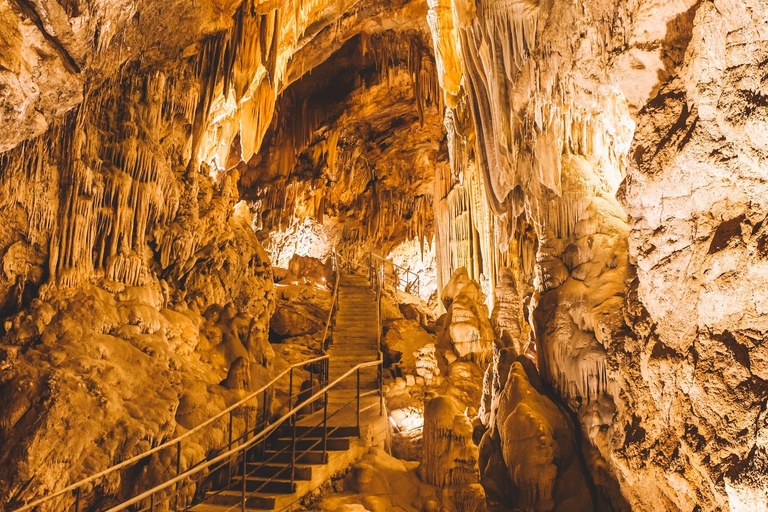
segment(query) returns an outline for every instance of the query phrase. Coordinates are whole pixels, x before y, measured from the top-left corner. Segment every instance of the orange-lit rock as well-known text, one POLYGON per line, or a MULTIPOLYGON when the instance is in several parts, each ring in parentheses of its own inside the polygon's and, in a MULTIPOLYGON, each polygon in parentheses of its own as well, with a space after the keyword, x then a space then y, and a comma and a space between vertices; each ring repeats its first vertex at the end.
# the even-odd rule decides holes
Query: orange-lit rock
MULTIPOLYGON (((750 511, 768 508, 766 409, 768 386, 765 161, 768 154, 764 32, 768 8, 762 1, 564 0, 144 0, 0 0, 0 507, 7 510, 192 428, 292 362, 321 353, 336 269, 358 264, 366 274, 371 253, 390 259, 381 309, 386 404, 400 434, 426 413, 424 483, 413 466, 374 453, 351 472, 355 498, 325 493, 318 506, 348 510, 483 510, 486 498, 529 510, 750 511), (386 472, 414 496, 397 497, 375 468, 386 472), (444 460, 463 477, 436 471, 444 460), (473 460, 480 458, 482 478, 477 484, 473 460)), ((97 510, 104 494, 128 495, 145 483, 156 483, 176 470, 163 454, 140 476, 126 474, 97 487, 85 500, 97 510)), ((186 455, 207 453, 215 436, 191 444, 186 455)), ((412 459, 422 437, 416 432, 399 453, 412 459)))

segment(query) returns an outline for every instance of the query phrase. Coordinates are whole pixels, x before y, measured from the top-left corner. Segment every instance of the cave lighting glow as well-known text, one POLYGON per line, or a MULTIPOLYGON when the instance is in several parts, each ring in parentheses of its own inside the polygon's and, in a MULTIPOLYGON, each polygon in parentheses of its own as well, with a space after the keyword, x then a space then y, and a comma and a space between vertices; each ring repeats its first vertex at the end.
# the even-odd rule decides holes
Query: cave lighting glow
POLYGON ((310 218, 304 218, 287 228, 270 232, 264 245, 274 266, 286 269, 293 254, 306 257, 313 257, 324 261, 330 254, 335 241, 323 225, 310 218))

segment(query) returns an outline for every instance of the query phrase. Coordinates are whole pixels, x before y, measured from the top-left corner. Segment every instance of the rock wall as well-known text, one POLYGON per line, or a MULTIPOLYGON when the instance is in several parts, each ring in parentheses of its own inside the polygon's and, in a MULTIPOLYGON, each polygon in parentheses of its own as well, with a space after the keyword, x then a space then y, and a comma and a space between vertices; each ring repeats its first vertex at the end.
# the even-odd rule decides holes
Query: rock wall
MULTIPOLYGON (((250 227, 285 230, 308 218, 353 226, 337 236, 353 252, 374 246, 387 252, 407 239, 435 239, 438 290, 464 267, 472 307, 446 296, 450 312, 434 358, 446 390, 466 406, 478 403, 479 364, 491 366, 492 327, 496 327, 497 349, 534 357, 544 383, 533 391, 555 398, 578 419, 572 426, 599 503, 632 510, 763 510, 768 504, 766 470, 765 255, 764 167, 766 103, 764 26, 768 8, 760 0, 436 0, 170 1, 0 0, 0 313, 2 317, 0 442, 17 447, 2 453, 2 499, 25 500, 128 456, 195 423, 196 414, 216 410, 234 397, 249 373, 253 382, 268 372, 274 356, 266 343, 273 303, 271 266, 250 227), (61 448, 51 438, 74 424, 87 434, 61 448), (132 410, 132 387, 149 388, 145 414, 132 410), (494 311, 492 324, 477 298, 482 295, 494 311), (138 363, 147 368, 144 378, 131 371, 138 363)), ((510 426, 501 452, 509 469, 524 460, 510 426)), ((480 413, 494 419, 502 406, 486 399, 480 413)), ((555 499, 525 505, 544 509, 560 505, 555 499)), ((549 413, 543 431, 560 423, 549 413)), ((127 492, 133 482, 114 482, 127 492)))
MULTIPOLYGON (((49 101, 48 87, 61 87, 62 102, 54 107, 69 110, 52 121, 49 129, 30 129, 24 113, 36 101, 39 117, 51 115, 50 104, 28 99, 3 98, 4 107, 14 105, 21 114, 3 118, 4 150, 0 157, 3 272, 0 292, 3 318, 0 439, 3 445, 0 507, 10 507, 64 487, 196 426, 268 379, 275 355, 267 342, 269 319, 274 310, 272 267, 250 226, 250 214, 238 206, 238 171, 222 173, 211 179, 208 165, 200 162, 214 99, 256 79, 256 68, 276 57, 273 33, 262 33, 267 49, 256 56, 244 47, 242 37, 258 36, 262 32, 263 15, 229 6, 229 12, 200 13, 216 4, 204 3, 191 10, 207 19, 196 28, 164 39, 163 60, 150 51, 143 59, 138 48, 111 55, 110 30, 120 29, 124 12, 99 12, 103 5, 69 2, 69 12, 44 20, 36 29, 50 45, 60 45, 49 31, 66 30, 67 22, 82 28, 88 68, 72 64, 70 71, 88 83, 78 103, 69 102, 66 89, 50 76, 57 66, 40 66, 40 90, 49 101), (40 134, 18 144, 17 135, 40 134), (255 22, 244 35, 239 24, 255 22)), ((83 496, 83 507, 95 504, 103 494, 124 497, 155 482, 173 468, 167 453, 152 459, 144 472, 116 474, 102 486, 83 496)), ((45 44, 30 51, 27 46, 36 35, 2 41, 22 59, 31 58, 18 66, 3 67, 2 80, 21 77, 35 63, 34 52, 46 54, 45 44)), ((120 45, 131 45, 142 33, 138 20, 157 25, 159 4, 129 19, 130 29, 121 29, 120 45)), ((40 21, 36 11, 61 8, 60 4, 16 2, 0 10, 5 22, 21 9, 24 20, 40 21)), ((182 468, 204 456, 218 436, 202 437, 185 446, 182 468)), ((50 510, 68 509, 72 495, 46 505, 50 510)), ((166 5, 166 15, 183 12, 183 5, 166 5)), ((159 32, 136 45, 158 43, 159 32)), ((242 431, 244 417, 233 427, 242 431)), ((66 57, 66 48, 52 54, 66 57)))
POLYGON ((760 64, 765 48, 754 35, 767 6, 751 2, 703 2, 690 12, 690 39, 682 65, 651 101, 637 114, 637 129, 630 153, 632 159, 621 199, 630 218, 629 249, 637 274, 628 311, 638 339, 626 348, 634 354, 631 362, 622 353, 620 370, 630 387, 631 407, 638 415, 629 425, 625 452, 619 452, 622 472, 654 484, 646 509, 669 504, 688 511, 695 501, 702 509, 759 510, 768 506, 768 487, 765 481, 766 338, 764 276, 764 173, 759 163, 764 157, 766 110, 762 103, 765 76, 760 64), (644 454, 654 462, 645 468, 636 468, 633 454, 644 454), (669 474, 672 468, 686 479, 661 481, 654 475, 669 474))
MULTIPOLYGON (((431 27, 447 105, 452 173, 480 181, 463 210, 474 219, 469 235, 449 236, 476 244, 469 257, 442 259, 441 271, 448 274, 461 264, 490 280, 496 288, 504 271, 524 276, 525 301, 530 301, 533 336, 543 377, 578 416, 586 441, 583 453, 599 491, 610 497, 614 507, 636 510, 760 510, 765 507, 763 418, 766 398, 761 366, 763 349, 761 251, 764 210, 760 196, 763 181, 758 162, 763 158, 763 77, 758 70, 763 48, 757 35, 766 8, 761 2, 695 1, 560 2, 472 0, 430 1, 431 27), (491 245, 484 234, 485 207, 491 210, 491 245), (461 120, 470 116, 471 131, 461 120)), ((467 186, 455 178, 444 180, 450 190, 467 186)))

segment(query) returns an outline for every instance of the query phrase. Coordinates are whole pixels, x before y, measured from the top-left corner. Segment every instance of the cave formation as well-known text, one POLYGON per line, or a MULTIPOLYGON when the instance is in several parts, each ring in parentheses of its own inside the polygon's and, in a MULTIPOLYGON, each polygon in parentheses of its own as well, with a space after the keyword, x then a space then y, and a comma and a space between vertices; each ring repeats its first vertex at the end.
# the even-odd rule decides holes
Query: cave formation
POLYGON ((768 510, 768 322, 768 211, 765 167, 768 150, 767 4, 753 0, 0 0, 0 510, 44 512, 286 510, 349 511, 603 511, 762 512, 768 510), (323 444, 321 458, 294 454, 307 447, 302 434, 323 444))

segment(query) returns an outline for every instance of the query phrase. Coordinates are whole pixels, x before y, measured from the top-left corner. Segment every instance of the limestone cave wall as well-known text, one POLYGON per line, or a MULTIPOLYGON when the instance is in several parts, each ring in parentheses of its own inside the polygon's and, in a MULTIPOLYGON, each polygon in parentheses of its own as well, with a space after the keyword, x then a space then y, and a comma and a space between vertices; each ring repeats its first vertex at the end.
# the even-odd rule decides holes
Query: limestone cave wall
MULTIPOLYGON (((518 320, 531 326, 540 372, 551 389, 577 416, 585 442, 582 450, 597 488, 617 506, 639 510, 757 510, 766 503, 762 476, 765 387, 759 370, 763 343, 760 240, 762 224, 760 153, 762 114, 759 29, 765 6, 752 2, 600 2, 431 0, 430 22, 450 120, 471 117, 471 127, 448 121, 449 135, 464 153, 451 152, 452 173, 466 177, 474 166, 483 185, 472 194, 491 211, 491 246, 480 234, 476 254, 496 253, 496 262, 481 270, 494 287, 503 271, 515 284, 512 304, 526 304, 518 320), (530 250, 536 253, 531 276, 530 250)), ((484 208, 470 207, 476 218, 485 218, 484 208)), ((475 221, 475 230, 481 234, 485 221, 475 221)))

